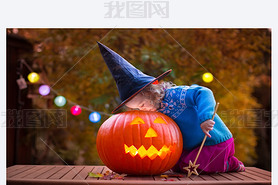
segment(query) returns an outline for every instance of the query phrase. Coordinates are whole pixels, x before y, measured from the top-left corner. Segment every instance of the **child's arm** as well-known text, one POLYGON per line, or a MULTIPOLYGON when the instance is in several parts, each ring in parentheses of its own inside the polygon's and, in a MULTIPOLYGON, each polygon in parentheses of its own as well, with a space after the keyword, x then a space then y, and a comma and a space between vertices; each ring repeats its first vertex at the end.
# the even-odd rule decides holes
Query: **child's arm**
POLYGON ((199 120, 200 125, 204 133, 209 137, 211 137, 211 136, 208 132, 213 129, 213 126, 215 122, 211 120, 213 115, 214 110, 216 103, 213 94, 211 90, 205 87, 194 85, 188 90, 188 100, 191 105, 197 108, 199 120))
POLYGON ((197 108, 200 124, 209 119, 212 119, 213 114, 216 103, 213 94, 213 92, 209 89, 205 87, 199 86, 197 86, 193 89, 191 99, 192 97, 192 102, 197 108))

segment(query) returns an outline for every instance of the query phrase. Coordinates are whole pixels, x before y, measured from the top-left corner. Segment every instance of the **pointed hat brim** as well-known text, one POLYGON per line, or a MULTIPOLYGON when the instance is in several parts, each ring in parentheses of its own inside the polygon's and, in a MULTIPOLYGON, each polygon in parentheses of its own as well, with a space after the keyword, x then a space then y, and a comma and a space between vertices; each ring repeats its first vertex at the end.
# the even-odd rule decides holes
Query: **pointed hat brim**
POLYGON ((150 82, 143 87, 133 94, 128 98, 125 100, 117 107, 112 111, 113 115, 115 113, 119 110, 128 102, 134 97, 147 87, 151 84, 155 82, 155 81, 159 81, 161 80, 166 76, 173 70, 171 69, 169 69, 169 70, 160 75, 150 82))

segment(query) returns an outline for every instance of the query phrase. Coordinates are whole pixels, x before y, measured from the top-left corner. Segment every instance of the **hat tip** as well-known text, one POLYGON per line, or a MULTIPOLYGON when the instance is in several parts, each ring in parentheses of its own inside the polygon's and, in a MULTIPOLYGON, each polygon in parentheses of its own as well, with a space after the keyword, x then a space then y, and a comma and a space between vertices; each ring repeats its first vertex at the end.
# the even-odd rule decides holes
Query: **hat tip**
POLYGON ((107 50, 106 46, 98 41, 96 41, 99 47, 99 48, 106 49, 107 50))

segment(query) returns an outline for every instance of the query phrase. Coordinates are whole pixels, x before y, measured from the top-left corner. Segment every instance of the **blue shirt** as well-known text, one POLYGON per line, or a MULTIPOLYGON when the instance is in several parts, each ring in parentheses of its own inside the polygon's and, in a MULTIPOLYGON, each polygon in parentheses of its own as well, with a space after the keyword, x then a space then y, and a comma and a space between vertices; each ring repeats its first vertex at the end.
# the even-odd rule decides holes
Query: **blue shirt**
MULTIPOLYGON (((165 95, 161 104, 161 108, 157 110, 172 118, 176 122, 180 129, 183 137, 183 148, 186 150, 191 150, 200 145, 205 135, 200 126, 201 123, 207 120, 212 118, 214 110, 216 103, 212 91, 208 88, 196 85, 190 86, 177 86, 167 89, 166 90, 165 95)), ((213 130, 209 132, 212 137, 211 138, 207 137, 205 145, 215 145, 225 141, 232 137, 231 133, 220 117, 216 114, 214 119, 215 123, 213 130)))

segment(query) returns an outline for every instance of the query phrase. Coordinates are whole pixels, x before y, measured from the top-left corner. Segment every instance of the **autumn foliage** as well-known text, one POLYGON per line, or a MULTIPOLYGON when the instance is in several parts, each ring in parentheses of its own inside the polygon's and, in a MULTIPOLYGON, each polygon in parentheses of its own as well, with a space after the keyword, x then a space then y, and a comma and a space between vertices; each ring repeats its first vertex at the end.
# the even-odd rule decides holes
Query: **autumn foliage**
MULTIPOLYGON (((254 109, 264 109, 263 105, 253 95, 254 89, 263 85, 270 89, 271 31, 267 29, 19 29, 18 34, 22 35, 34 44, 34 53, 30 58, 34 62, 32 67, 36 70, 42 70, 46 72, 49 82, 57 92, 74 102, 97 111, 110 113, 120 102, 116 85, 98 49, 96 41, 99 41, 108 46, 146 74, 157 76, 169 69, 173 69, 172 73, 165 79, 179 85, 187 85, 196 84, 209 87, 214 93, 216 101, 220 102, 218 113, 232 132, 235 139, 236 152, 235 156, 248 165, 253 165, 258 157, 255 149, 258 141, 263 138, 256 137, 255 129, 261 126, 256 113, 254 109), (205 71, 214 74, 214 81, 210 83, 202 82, 202 75, 205 71)), ((44 135, 62 158, 70 163, 81 164, 100 164, 96 149, 96 135, 99 127, 109 116, 103 116, 100 124, 92 124, 88 119, 89 112, 85 110, 78 116, 72 116, 69 111, 72 105, 68 105, 64 108, 68 109, 67 128, 63 129, 52 128, 36 130, 37 135, 44 135)), ((49 152, 42 161, 36 161, 41 164, 53 161, 59 161, 58 157, 49 152)), ((35 155, 39 156, 44 149, 39 143, 39 137, 37 137, 35 155)), ((41 108, 44 100, 34 100, 34 107, 41 108)), ((54 104, 47 108, 57 108, 54 104)))

